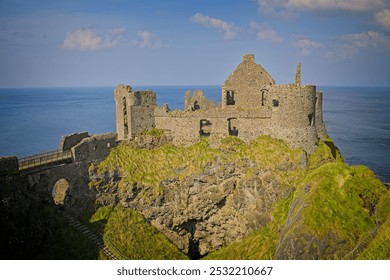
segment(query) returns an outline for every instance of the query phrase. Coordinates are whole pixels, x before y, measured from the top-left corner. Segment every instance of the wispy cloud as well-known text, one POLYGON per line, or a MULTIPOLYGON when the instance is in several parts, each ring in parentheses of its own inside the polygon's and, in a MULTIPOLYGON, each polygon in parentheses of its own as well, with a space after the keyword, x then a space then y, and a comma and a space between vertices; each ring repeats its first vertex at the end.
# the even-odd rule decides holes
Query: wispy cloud
POLYGON ((288 7, 288 0, 258 0, 258 4, 259 6, 258 10, 260 14, 284 19, 288 20, 292 19, 296 17, 296 15, 294 11, 288 7))
POLYGON ((132 41, 132 45, 135 46, 142 48, 146 48, 153 49, 159 48, 163 45, 162 44, 161 40, 156 37, 156 35, 148 31, 138 31, 137 34, 139 39, 137 40, 132 41))
POLYGON ((376 9, 380 8, 384 6, 384 1, 382 0, 323 0, 284 0, 286 8, 302 9, 315 10, 335 10, 358 11, 372 11, 376 9))
POLYGON ((283 42, 283 37, 282 37, 268 25, 261 25, 255 22, 251 21, 249 24, 251 30, 253 30, 256 32, 257 38, 260 41, 267 41, 279 43, 283 42))
POLYGON ((296 38, 296 40, 291 43, 292 46, 298 48, 300 51, 301 55, 307 56, 307 55, 311 54, 312 50, 314 49, 321 48, 324 46, 323 44, 310 39, 303 36, 295 36, 296 38))
POLYGON ((390 9, 385 9, 376 13, 375 16, 376 21, 383 27, 388 30, 390 30, 390 9))
POLYGON ((65 37, 61 46, 63 49, 70 50, 93 51, 95 50, 106 49, 115 47, 119 44, 122 34, 126 32, 126 28, 118 28, 109 30, 106 34, 100 34, 95 30, 91 28, 81 28, 71 31, 67 32, 65 37))
POLYGON ((337 59, 350 59, 354 57, 362 50, 366 49, 375 50, 383 52, 390 52, 390 36, 381 33, 376 31, 370 31, 366 32, 348 34, 337 38, 337 43, 334 44, 326 54, 328 58, 337 59))
POLYGON ((375 31, 370 31, 366 32, 353 34, 344 35, 342 39, 348 44, 357 48, 379 47, 390 51, 390 36, 382 34, 382 33, 375 31))
POLYGON ((334 11, 357 12, 377 12, 385 8, 390 8, 390 3, 383 0, 258 0, 259 13, 263 15, 277 17, 285 19, 292 19, 297 17, 300 12, 309 11, 334 12, 334 11))
POLYGON ((224 34, 224 39, 226 40, 230 40, 235 38, 237 34, 237 31, 235 26, 231 23, 215 18, 205 15, 201 13, 198 13, 189 18, 191 21, 205 26, 215 28, 223 32, 224 34))

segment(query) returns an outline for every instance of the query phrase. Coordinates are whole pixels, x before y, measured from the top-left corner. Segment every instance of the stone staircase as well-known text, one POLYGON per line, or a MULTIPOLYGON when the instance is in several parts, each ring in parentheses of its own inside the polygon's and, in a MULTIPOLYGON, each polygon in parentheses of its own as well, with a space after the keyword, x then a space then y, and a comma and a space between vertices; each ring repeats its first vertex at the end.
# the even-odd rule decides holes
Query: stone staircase
POLYGON ((376 226, 372 231, 367 234, 364 239, 360 241, 349 253, 345 255, 343 259, 345 260, 352 259, 356 259, 359 255, 368 245, 374 238, 378 232, 379 228, 379 226, 376 226))
MULTIPOLYGON (((110 248, 104 244, 103 237, 101 233, 98 234, 91 230, 86 226, 79 221, 74 217, 68 213, 63 212, 63 214, 69 224, 79 231, 82 235, 90 240, 96 244, 105 254, 109 260, 118 260, 117 254, 123 259, 127 259, 126 258, 116 247, 112 245, 113 248, 110 248), (116 254, 115 254, 111 251, 115 250, 116 254)), ((110 244, 111 246, 111 241, 110 244)))

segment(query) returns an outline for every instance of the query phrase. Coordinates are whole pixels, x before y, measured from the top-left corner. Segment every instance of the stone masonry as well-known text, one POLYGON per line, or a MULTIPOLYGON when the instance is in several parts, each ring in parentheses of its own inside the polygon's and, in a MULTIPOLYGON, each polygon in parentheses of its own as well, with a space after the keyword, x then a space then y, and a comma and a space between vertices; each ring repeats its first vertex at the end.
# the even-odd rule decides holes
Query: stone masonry
POLYGON ((156 94, 151 91, 133 91, 131 87, 121 84, 115 89, 116 115, 116 121, 118 140, 131 139, 143 131, 155 128, 165 130, 172 135, 174 144, 187 146, 198 141, 200 137, 222 138, 230 135, 235 136, 247 142, 252 140, 261 135, 268 135, 275 138, 284 140, 291 148, 302 148, 309 153, 313 152, 317 145, 319 140, 327 137, 325 126, 322 116, 322 92, 317 92, 315 85, 301 85, 300 65, 298 65, 294 83, 290 84, 278 85, 266 70, 260 65, 256 63, 253 54, 245 54, 241 62, 229 76, 222 86, 222 100, 220 104, 216 105, 205 97, 202 91, 195 91, 194 96, 188 90, 185 94, 185 107, 183 111, 179 110, 170 111, 168 105, 160 107, 156 105, 156 94))

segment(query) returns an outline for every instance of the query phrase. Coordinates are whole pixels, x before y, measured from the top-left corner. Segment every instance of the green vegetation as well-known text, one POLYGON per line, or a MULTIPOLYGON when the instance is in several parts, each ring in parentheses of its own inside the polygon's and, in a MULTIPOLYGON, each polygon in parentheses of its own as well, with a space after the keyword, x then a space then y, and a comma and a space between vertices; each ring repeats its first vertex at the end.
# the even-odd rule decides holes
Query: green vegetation
POLYGON ((269 260, 273 259, 277 241, 277 237, 276 233, 269 225, 254 232, 244 239, 244 240, 232 243, 225 247, 220 250, 213 252, 202 259, 206 260, 253 260, 264 259, 269 260))
POLYGON ((390 260, 390 219, 387 219, 385 223, 381 225, 377 234, 374 239, 370 242, 368 246, 362 253, 358 258, 363 260, 367 259, 372 260, 390 260))
POLYGON ((101 163, 98 168, 99 173, 104 174, 105 170, 118 170, 126 176, 120 183, 119 187, 123 189, 129 188, 136 184, 140 187, 144 186, 153 187, 154 193, 149 193, 145 196, 154 196, 160 194, 159 185, 161 181, 167 178, 183 178, 194 173, 202 172, 206 164, 212 161, 217 152, 208 147, 207 138, 202 140, 188 148, 182 148, 171 145, 166 145, 153 149, 138 149, 123 144, 114 149, 110 154, 108 158, 101 163))
POLYGON ((307 231, 315 236, 323 236, 331 231, 344 240, 348 240, 351 249, 365 238, 376 227, 376 223, 380 224, 380 229, 374 240, 370 242, 367 248, 358 258, 363 259, 390 259, 390 193, 370 169, 364 166, 354 166, 350 167, 344 164, 339 151, 330 140, 320 143, 316 151, 309 157, 307 168, 304 172, 304 176, 299 176, 292 180, 290 184, 298 187, 293 195, 275 205, 272 215, 274 219, 265 227, 253 233, 243 240, 231 244, 224 248, 208 255, 205 259, 272 259, 275 253, 275 249, 280 237, 277 233, 284 224, 287 217, 291 202, 300 197, 304 199, 298 202, 303 205, 304 222, 307 231))
MULTIPOLYGON (((181 259, 188 259, 185 255, 178 250, 175 245, 169 242, 166 237, 145 221, 144 217, 138 212, 120 206, 114 208, 110 207, 100 207, 91 219, 91 222, 95 222, 104 219, 106 223, 104 231, 104 242, 109 248, 115 247, 122 254, 116 257, 120 259, 135 259, 158 260, 181 259)), ((115 254, 115 248, 113 251, 115 254)))
POLYGON ((35 258, 37 259, 70 260, 86 260, 97 259, 99 250, 96 244, 82 235, 78 230, 69 225, 63 216, 59 213, 51 213, 54 215, 49 226, 45 229, 46 233, 42 246, 39 253, 35 258))
MULTIPOLYGON (((187 148, 166 145, 152 149, 139 149, 123 144, 113 150, 108 158, 95 168, 98 174, 103 174, 107 171, 117 171, 124 177, 118 185, 123 191, 136 185, 144 190, 140 193, 151 200, 161 193, 160 182, 168 178, 175 178, 182 180, 191 175, 201 173, 208 164, 218 161, 227 164, 234 162, 236 167, 246 166, 245 177, 254 177, 256 170, 270 170, 280 185, 289 187, 295 190, 290 196, 277 202, 273 207, 271 222, 266 226, 254 232, 243 240, 235 242, 220 250, 209 254, 204 259, 273 259, 275 252, 288 215, 294 201, 302 206, 302 216, 305 233, 320 238, 331 232, 347 244, 343 250, 352 250, 356 244, 363 241, 376 226, 381 225, 380 230, 359 258, 390 258, 389 247, 389 231, 390 193, 368 168, 363 166, 349 166, 344 163, 340 152, 330 139, 320 142, 317 150, 308 157, 306 162, 305 153, 301 150, 290 150, 283 141, 273 139, 267 136, 262 136, 247 144, 234 136, 223 139, 219 147, 215 149, 210 148, 207 138, 203 138, 197 143, 187 148), (247 160, 254 162, 256 166, 248 168, 247 160)), ((157 250, 155 244, 162 249, 168 241, 161 236, 161 241, 151 241, 154 236, 160 236, 150 225, 145 222, 140 214, 124 208, 101 208, 94 216, 94 220, 107 219, 105 237, 114 241, 129 258, 139 259, 162 258, 183 258, 183 255, 174 250, 164 255, 159 255, 169 250, 157 250), (136 244, 147 244, 140 249, 136 244)), ((103 187, 110 188, 102 181, 98 181, 93 184, 103 187)))
POLYGON ((339 163, 328 163, 310 172, 305 179, 303 183, 311 187, 310 194, 305 197, 304 202, 307 206, 304 211, 305 224, 310 231, 319 236, 323 235, 332 230, 340 237, 355 243, 375 226, 375 219, 374 215, 375 207, 379 201, 380 197, 385 194, 387 190, 383 185, 367 167, 361 166, 350 167, 345 164, 339 163))
POLYGON ((274 256, 279 237, 277 233, 277 229, 280 229, 286 220, 289 206, 294 195, 290 195, 289 197, 281 200, 274 205, 274 209, 272 212, 273 219, 270 224, 254 232, 244 239, 245 240, 235 242, 217 251, 211 253, 202 259, 209 260, 257 260, 259 259, 272 260, 274 256))
POLYGON ((309 156, 307 168, 310 170, 315 169, 326 163, 331 162, 337 162, 341 163, 344 162, 341 154, 339 150, 334 144, 330 138, 329 138, 324 141, 321 140, 316 150, 309 156))
MULTIPOLYGON (((273 139, 267 136, 261 136, 254 141, 249 145, 235 137, 229 137, 223 140, 220 147, 217 149, 210 148, 207 138, 203 138, 197 143, 187 148, 166 145, 153 149, 143 149, 135 148, 130 145, 122 144, 113 150, 110 154, 97 168, 97 173, 102 174, 108 170, 116 170, 123 174, 125 178, 121 180, 119 187, 125 190, 135 185, 139 187, 153 187, 155 193, 148 192, 148 196, 154 197, 160 193, 159 185, 161 181, 167 178, 173 178, 184 179, 189 175, 201 173, 204 169, 206 165, 214 161, 219 157, 224 163, 233 162, 240 163, 240 161, 248 159, 255 161, 258 166, 264 169, 268 169, 275 170, 276 174, 283 177, 282 173, 295 174, 301 174, 295 170, 291 167, 299 165, 303 155, 303 150, 290 150, 284 142, 280 140, 273 139)), ((90 186, 94 186, 100 182, 93 182, 90 186)), ((283 176, 288 179, 288 176, 283 176)))
POLYGON ((156 137, 160 137, 164 135, 164 130, 155 128, 149 130, 145 130, 141 133, 145 135, 150 135, 156 137))

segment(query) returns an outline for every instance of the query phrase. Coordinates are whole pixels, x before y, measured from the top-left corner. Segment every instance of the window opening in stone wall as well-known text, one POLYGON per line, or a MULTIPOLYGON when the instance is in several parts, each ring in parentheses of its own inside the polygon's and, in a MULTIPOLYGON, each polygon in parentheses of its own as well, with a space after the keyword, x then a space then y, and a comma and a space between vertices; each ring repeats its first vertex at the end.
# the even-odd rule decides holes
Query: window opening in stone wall
POLYGON ((127 98, 123 97, 123 115, 124 131, 124 136, 126 139, 128 135, 128 131, 127 114, 126 99, 127 98))
POLYGON ((273 99, 272 102, 272 106, 274 107, 278 107, 279 105, 279 100, 275 99, 273 99))
POLYGON ((238 136, 238 130, 236 126, 235 127, 235 123, 237 119, 235 118, 229 118, 228 121, 228 132, 230 136, 238 136))
POLYGON ((63 205, 65 204, 65 200, 68 192, 69 186, 69 182, 64 178, 60 178, 55 184, 52 191, 52 196, 55 204, 58 205, 63 205))
POLYGON ((203 120, 200 120, 200 128, 199 132, 200 136, 206 137, 210 136, 211 132, 211 128, 212 124, 209 120, 205 119, 201 119, 203 120))
POLYGON ((308 115, 309 123, 310 126, 313 126, 314 124, 314 114, 312 113, 308 115))
POLYGON ((261 92, 261 106, 265 106, 266 102, 266 95, 267 91, 266 89, 262 89, 261 92))
POLYGON ((233 91, 226 91, 226 99, 227 105, 235 105, 235 101, 234 96, 235 98, 235 92, 233 91))
POLYGON ((193 111, 199 110, 200 109, 200 105, 199 105, 198 101, 195 101, 192 110, 193 108, 193 111))

